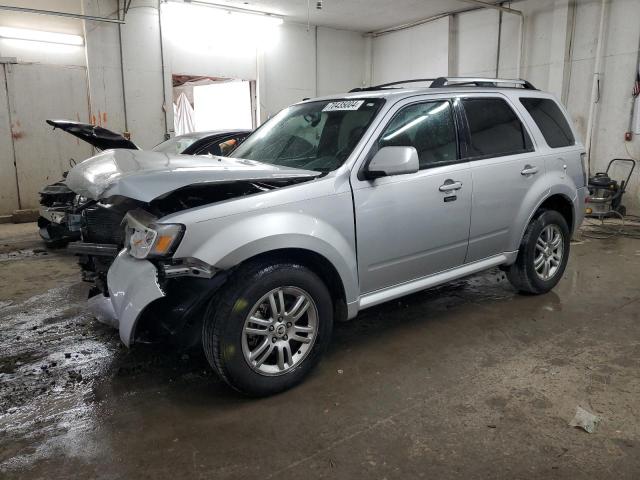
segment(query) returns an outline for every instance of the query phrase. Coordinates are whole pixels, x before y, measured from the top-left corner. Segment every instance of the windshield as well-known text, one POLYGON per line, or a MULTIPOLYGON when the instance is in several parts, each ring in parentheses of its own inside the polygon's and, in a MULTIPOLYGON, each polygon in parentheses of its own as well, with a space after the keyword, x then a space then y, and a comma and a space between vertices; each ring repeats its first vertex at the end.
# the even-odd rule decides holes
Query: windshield
POLYGON ((194 136, 180 136, 171 138, 159 144, 152 148, 152 151, 163 153, 172 154, 180 154, 187 148, 202 137, 194 136))
POLYGON ((292 106, 283 110, 262 126, 242 143, 230 156, 271 164, 324 172, 332 171, 341 166, 350 154, 375 116, 383 102, 383 99, 347 99, 349 100, 316 101, 292 106))

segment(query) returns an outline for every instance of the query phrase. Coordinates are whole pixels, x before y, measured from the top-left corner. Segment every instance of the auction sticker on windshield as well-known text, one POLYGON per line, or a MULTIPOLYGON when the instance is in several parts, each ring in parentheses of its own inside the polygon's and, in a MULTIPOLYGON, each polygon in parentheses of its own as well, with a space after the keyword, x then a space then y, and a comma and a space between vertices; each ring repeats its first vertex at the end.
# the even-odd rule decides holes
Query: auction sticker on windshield
POLYGON ((354 100, 352 101, 347 101, 331 102, 326 105, 323 109, 324 112, 333 111, 343 111, 358 110, 365 100, 354 100))

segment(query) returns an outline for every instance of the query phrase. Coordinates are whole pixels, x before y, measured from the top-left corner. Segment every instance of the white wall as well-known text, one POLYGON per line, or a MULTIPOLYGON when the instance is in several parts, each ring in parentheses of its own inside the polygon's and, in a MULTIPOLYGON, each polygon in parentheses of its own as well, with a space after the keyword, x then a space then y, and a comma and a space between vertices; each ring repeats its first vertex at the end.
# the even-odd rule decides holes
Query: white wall
MULTIPOLYGON (((607 30, 604 42, 600 99, 598 106, 592 148, 592 171, 603 171, 610 159, 617 157, 626 158, 631 154, 636 160, 640 160, 640 136, 635 136, 632 142, 624 142, 624 134, 628 129, 631 107, 631 92, 635 76, 640 34, 640 0, 613 0, 609 7, 606 26, 607 30)), ((585 136, 586 132, 585 97, 580 92, 590 92, 591 74, 595 60, 595 44, 592 32, 597 31, 599 19, 599 9, 589 5, 580 5, 576 13, 576 41, 571 66, 571 78, 568 101, 568 108, 585 136)), ((637 168, 629 188, 629 194, 624 202, 633 207, 635 212, 640 212, 640 175, 637 168)), ((622 170, 615 173, 619 176, 625 174, 622 170)))
POLYGON ((306 26, 298 24, 284 24, 279 27, 279 37, 276 43, 260 52, 258 61, 259 69, 259 85, 260 117, 263 121, 277 113, 281 109, 304 98, 315 96, 317 87, 316 82, 316 67, 315 26, 307 31, 306 26))
MULTIPOLYGON (((126 128, 124 118, 124 108, 119 46, 118 27, 110 23, 87 21, 84 28, 86 45, 86 57, 89 74, 90 104, 90 122, 118 132, 124 132, 126 128)), ((104 17, 112 16, 115 6, 108 2, 97 0, 83 0, 83 14, 104 17)))
MULTIPOLYGON (((571 10, 567 0, 528 0, 513 5, 525 12, 526 24, 526 34, 523 64, 523 76, 540 88, 552 92, 565 103, 582 140, 586 140, 592 83, 600 16, 601 2, 596 0, 579 0, 575 7, 575 28, 572 36, 571 10)), ((640 0, 608 0, 605 21, 605 32, 602 67, 600 79, 600 100, 597 107, 593 133, 591 163, 592 172, 603 171, 611 158, 640 158, 640 137, 635 136, 632 142, 624 142, 624 135, 627 130, 632 106, 631 90, 634 82, 640 37, 640 0)), ((640 212, 640 176, 636 171, 624 202, 635 212, 640 212)), ((625 171, 621 169, 614 173, 615 178, 621 178, 625 171)))
MULTIPOLYGON (((240 26, 230 25, 223 11, 203 6, 172 3, 164 3, 162 7, 163 35, 165 48, 165 60, 171 65, 171 73, 198 76, 208 76, 249 80, 255 80, 257 75, 256 56, 257 37, 254 29, 240 26)), ((264 32, 265 36, 271 32, 264 32)))
MULTIPOLYGON (((68 78, 84 79, 86 60, 84 46, 53 45, 36 42, 5 39, 0 39, 0 57, 14 57, 21 62, 31 64, 26 69, 21 66, 6 65, 9 86, 5 82, 4 67, 0 65, 0 215, 12 213, 16 209, 32 205, 37 199, 37 190, 43 185, 36 185, 51 174, 58 177, 68 167, 68 156, 64 161, 64 169, 59 168, 58 161, 63 154, 80 150, 88 153, 88 149, 75 149, 75 142, 52 132, 43 120, 62 114, 58 108, 64 99, 69 99, 73 86, 68 78), (52 97, 48 105, 40 102, 45 95, 39 95, 45 87, 50 89, 52 97), (46 68, 38 68, 40 63, 50 65, 59 75, 42 75, 46 68), (17 178, 21 184, 22 203, 18 199, 17 178), (11 104, 11 115, 7 105, 11 104), (35 138, 43 138, 39 143, 35 138), (25 89, 30 93, 24 94, 25 89)), ((0 26, 40 30, 79 35, 83 34, 82 21, 68 18, 25 14, 0 10, 0 26)), ((32 0, 31 8, 58 9, 65 11, 79 11, 79 0, 32 0)), ((73 82, 78 91, 73 103, 73 113, 81 120, 88 121, 87 88, 76 87, 83 82, 73 82)), ((1 3, 21 7, 25 2, 8 0, 1 3)))
MULTIPOLYGON (((524 43, 520 76, 532 82, 536 87, 553 93, 565 103, 582 140, 586 138, 601 2, 597 0, 524 0, 511 5, 525 14, 524 43)), ((443 74, 469 76, 495 76, 498 57, 498 12, 491 10, 478 10, 393 33, 373 39, 372 56, 373 84, 408 78, 435 76, 443 74)), ((631 142, 624 142, 631 110, 631 90, 634 80, 640 37, 640 0, 608 0, 602 69, 600 80, 601 89, 592 143, 592 171, 603 171, 610 159, 615 157, 640 159, 640 135, 631 142)), ((499 76, 513 78, 517 76, 518 48, 520 32, 520 18, 512 14, 503 14, 499 59, 499 76)), ((635 173, 625 202, 635 213, 640 212, 640 174, 635 173)), ((620 178, 624 172, 620 168, 615 177, 620 178)))
MULTIPOLYGON (((167 125, 172 128, 171 83, 167 87, 167 98, 163 95, 162 74, 158 10, 156 0, 135 0, 127 13, 126 24, 122 28, 122 37, 126 98, 129 130, 134 141, 143 148, 150 148, 163 140, 165 132, 165 115, 162 105, 167 104, 167 125)), ((166 76, 165 83, 170 81, 166 76)))
POLYGON ((466 13, 452 17, 452 26, 451 36, 453 40, 450 53, 450 68, 449 75, 470 76, 483 76, 495 77, 496 72, 498 45, 498 26, 499 13, 495 10, 488 10, 466 13))
MULTIPOLYGON (((242 26, 216 9, 164 2, 159 17, 156 0, 133 0, 122 27, 122 59, 117 24, 66 18, 0 11, 0 25, 84 35, 86 46, 48 49, 45 43, 0 41, 0 56, 17 57, 18 61, 87 68, 89 106, 73 118, 104 126, 118 132, 128 131, 135 143, 144 148, 152 147, 173 132, 173 118, 171 74, 179 74, 258 80, 261 120, 304 98, 341 92, 368 83, 370 60, 366 52, 370 42, 359 33, 312 26, 308 31, 305 25, 285 23, 266 34, 262 26, 242 26), (160 47, 162 25, 163 55, 160 47), (162 68, 164 58, 164 96, 162 68)), ((11 143, 11 131, 4 101, 0 103, 0 149, 3 168, 0 213, 9 213, 17 207, 11 143)), ((5 0, 6 4, 116 18, 117 0, 5 0)), ((49 81, 40 86, 48 91, 68 91, 69 86, 49 81)), ((86 102, 86 88, 76 94, 86 102)), ((43 147, 51 139, 42 137, 43 147)))
MULTIPOLYGON (((164 8, 162 13, 165 69, 165 94, 163 98, 157 4, 155 0, 134 0, 122 30, 128 124, 133 140, 147 148, 164 139, 166 117, 169 133, 173 126, 171 105, 171 73, 239 78, 258 81, 261 120, 271 116, 282 108, 303 98, 346 91, 359 85, 376 84, 405 78, 430 77, 449 74, 468 75, 496 75, 498 12, 485 10, 454 16, 372 39, 348 31, 286 23, 279 27, 277 35, 257 45, 239 45, 231 32, 221 36, 221 23, 187 22, 189 35, 199 37, 195 45, 172 35, 164 8)), ((581 137, 585 139, 600 8, 600 0, 577 0, 575 10, 569 0, 523 0, 512 5, 525 13, 525 41, 521 75, 542 89, 552 91, 565 102, 581 137)), ((91 101, 89 119, 118 131, 125 130, 117 25, 55 17, 0 12, 0 24, 85 35, 86 48, 57 49, 53 52, 35 44, 0 41, 0 56, 17 56, 19 61, 87 67, 91 101)), ((629 143, 622 141, 630 116, 632 88, 640 35, 640 0, 609 0, 599 103, 593 141, 593 170, 602 170, 611 157, 640 156, 640 139, 629 143)), ((34 8, 59 9, 103 16, 114 16, 116 0, 6 0, 10 3, 34 8)), ((499 64, 499 76, 511 77, 517 74, 519 18, 506 13, 503 17, 499 64)), ((640 211, 640 175, 636 174, 627 202, 640 211)), ((44 85, 53 92, 65 85, 44 85)), ((4 152, 10 138, 0 138, 4 152)))
POLYGON ((365 86, 368 79, 366 70, 370 66, 365 62, 366 52, 366 41, 361 33, 342 30, 338 30, 325 27, 317 27, 317 95, 321 96, 342 93, 353 88, 365 86))
POLYGON ((449 18, 445 18, 404 30, 380 36, 373 39, 372 54, 372 84, 380 84, 404 79, 419 78, 428 78, 446 75, 448 71, 449 33, 449 18))
POLYGON ((365 55, 366 49, 366 39, 360 33, 321 27, 311 27, 308 31, 305 25, 284 22, 279 28, 279 35, 276 41, 261 50, 258 55, 258 74, 260 109, 260 117, 262 121, 272 116, 284 107, 307 98, 344 92, 363 85, 367 80, 365 55))
MULTIPOLYGON (((22 61, 62 65, 85 66, 85 52, 82 46, 65 46, 57 45, 53 47, 43 43, 8 39, 0 39, 0 56, 9 57, 17 57, 22 61)), ((9 27, 39 30, 79 35, 83 35, 83 26, 81 21, 70 18, 38 15, 2 10, 0 14, 0 25, 9 27)), ((4 5, 23 6, 39 9, 54 10, 78 13, 80 5, 80 0, 31 0, 27 2, 14 0, 12 1, 2 1, 4 5)))

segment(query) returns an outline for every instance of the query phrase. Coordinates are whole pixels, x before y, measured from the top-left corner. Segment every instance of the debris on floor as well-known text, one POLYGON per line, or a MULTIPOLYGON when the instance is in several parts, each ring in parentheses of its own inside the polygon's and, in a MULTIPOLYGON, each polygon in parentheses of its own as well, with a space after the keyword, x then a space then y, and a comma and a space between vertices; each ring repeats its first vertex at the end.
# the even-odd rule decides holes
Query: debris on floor
POLYGON ((569 426, 580 428, 584 430, 589 433, 594 433, 596 428, 600 421, 600 417, 597 416, 577 405, 576 412, 574 417, 569 424, 569 426))

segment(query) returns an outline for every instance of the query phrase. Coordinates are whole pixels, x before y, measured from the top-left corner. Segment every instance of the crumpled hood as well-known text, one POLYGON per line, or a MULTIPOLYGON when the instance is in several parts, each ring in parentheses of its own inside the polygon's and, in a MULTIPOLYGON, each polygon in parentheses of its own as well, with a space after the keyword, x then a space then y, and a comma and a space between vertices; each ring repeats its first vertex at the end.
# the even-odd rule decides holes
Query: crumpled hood
POLYGON ((66 185, 77 194, 93 199, 107 198, 114 195, 118 195, 146 202, 187 186, 208 183, 223 183, 233 181, 263 181, 294 178, 312 178, 321 175, 319 172, 278 166, 247 160, 224 157, 180 155, 172 155, 156 152, 137 150, 108 150, 77 165, 70 170, 65 181, 66 185))

